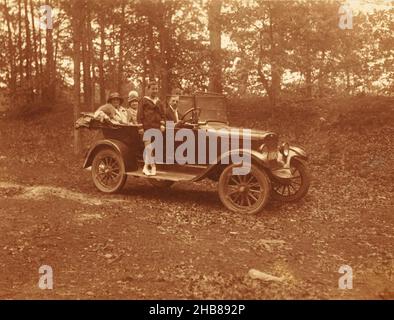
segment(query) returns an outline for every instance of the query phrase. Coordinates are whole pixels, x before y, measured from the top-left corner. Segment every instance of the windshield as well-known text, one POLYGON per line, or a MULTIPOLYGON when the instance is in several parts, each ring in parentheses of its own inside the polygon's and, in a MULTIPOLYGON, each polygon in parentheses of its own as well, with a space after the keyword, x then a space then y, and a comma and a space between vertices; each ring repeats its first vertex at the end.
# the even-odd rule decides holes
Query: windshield
POLYGON ((190 109, 195 107, 201 109, 201 112, 198 121, 203 122, 209 120, 215 120, 223 122, 228 122, 227 111, 227 105, 224 96, 204 94, 205 95, 189 96, 180 96, 179 109, 180 113, 182 114, 186 113, 190 109))

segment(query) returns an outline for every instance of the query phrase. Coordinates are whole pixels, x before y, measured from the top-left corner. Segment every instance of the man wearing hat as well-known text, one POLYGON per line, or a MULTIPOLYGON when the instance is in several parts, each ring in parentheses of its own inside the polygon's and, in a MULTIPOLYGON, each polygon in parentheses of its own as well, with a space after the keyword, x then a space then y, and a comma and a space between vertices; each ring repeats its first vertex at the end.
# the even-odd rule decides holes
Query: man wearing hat
POLYGON ((102 121, 107 120, 111 120, 123 124, 129 124, 129 114, 126 109, 122 107, 124 100, 119 93, 115 92, 110 94, 106 105, 102 106, 95 112, 94 117, 98 120, 102 121))

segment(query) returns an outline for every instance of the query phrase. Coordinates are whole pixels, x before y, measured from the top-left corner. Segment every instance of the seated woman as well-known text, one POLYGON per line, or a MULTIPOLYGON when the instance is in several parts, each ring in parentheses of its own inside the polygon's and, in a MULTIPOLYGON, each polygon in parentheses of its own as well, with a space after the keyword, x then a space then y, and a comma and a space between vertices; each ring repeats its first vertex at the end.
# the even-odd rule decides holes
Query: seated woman
POLYGON ((135 91, 130 91, 128 97, 128 110, 127 108, 128 115, 128 119, 129 123, 133 124, 137 124, 137 115, 139 103, 139 97, 137 92, 135 91))
POLYGON ((120 95, 120 94, 115 92, 110 94, 106 104, 102 106, 95 112, 94 117, 96 119, 103 122, 105 120, 110 120, 110 121, 122 124, 129 124, 129 114, 126 109, 122 107, 124 100, 120 95))
MULTIPOLYGON (((155 129, 165 130, 165 116, 162 104, 160 102, 158 96, 158 85, 156 81, 151 81, 148 85, 148 96, 143 97, 140 102, 137 114, 137 120, 139 124, 141 124, 144 130, 155 129)), ((144 174, 149 176, 156 175, 156 166, 154 160, 153 151, 151 145, 152 141, 144 141, 145 145, 145 155, 144 159, 145 163, 143 170, 144 174)))

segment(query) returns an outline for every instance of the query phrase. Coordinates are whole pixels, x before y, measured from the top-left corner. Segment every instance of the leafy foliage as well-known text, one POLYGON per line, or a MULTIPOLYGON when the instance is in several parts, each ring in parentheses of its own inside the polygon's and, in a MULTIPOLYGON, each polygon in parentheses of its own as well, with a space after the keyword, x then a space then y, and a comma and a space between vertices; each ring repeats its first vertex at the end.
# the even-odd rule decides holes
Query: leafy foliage
POLYGON ((143 95, 147 79, 156 77, 161 83, 162 97, 179 88, 186 93, 208 90, 222 91, 232 96, 267 96, 272 107, 291 97, 307 99, 345 94, 355 95, 360 93, 392 95, 393 89, 394 69, 393 6, 388 2, 375 2, 375 10, 353 8, 353 29, 340 29, 338 11, 342 3, 338 1, 263 1, 211 0, 207 1, 151 0, 130 1, 122 0, 105 1, 87 0, 72 1, 54 0, 47 2, 53 8, 54 30, 43 30, 38 26, 43 13, 39 8, 41 2, 37 0, 6 0, 0 6, 2 24, 0 39, 5 45, 0 55, 0 84, 7 87, 14 98, 19 88, 38 92, 40 99, 50 103, 55 97, 57 88, 68 87, 76 83, 73 67, 76 52, 80 51, 82 106, 91 110, 98 103, 102 103, 109 91, 116 90, 126 94, 129 89, 138 89, 143 95), (79 21, 78 32, 73 32, 73 21, 79 21), (217 43, 219 38, 222 44, 220 49, 217 43))

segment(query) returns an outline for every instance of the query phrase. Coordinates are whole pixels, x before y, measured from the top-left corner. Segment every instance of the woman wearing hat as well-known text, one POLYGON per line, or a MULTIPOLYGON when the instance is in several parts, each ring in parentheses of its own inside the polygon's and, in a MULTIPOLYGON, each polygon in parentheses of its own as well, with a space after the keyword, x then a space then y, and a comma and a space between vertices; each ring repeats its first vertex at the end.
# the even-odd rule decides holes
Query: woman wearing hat
POLYGON ((115 92, 110 94, 106 105, 102 106, 95 112, 94 117, 101 121, 108 120, 112 120, 119 123, 124 124, 128 124, 129 120, 129 115, 126 109, 122 107, 124 100, 119 93, 115 92))
POLYGON ((137 92, 135 91, 130 91, 128 97, 128 110, 127 108, 128 113, 129 123, 136 124, 137 124, 137 116, 139 101, 139 97, 137 92))

